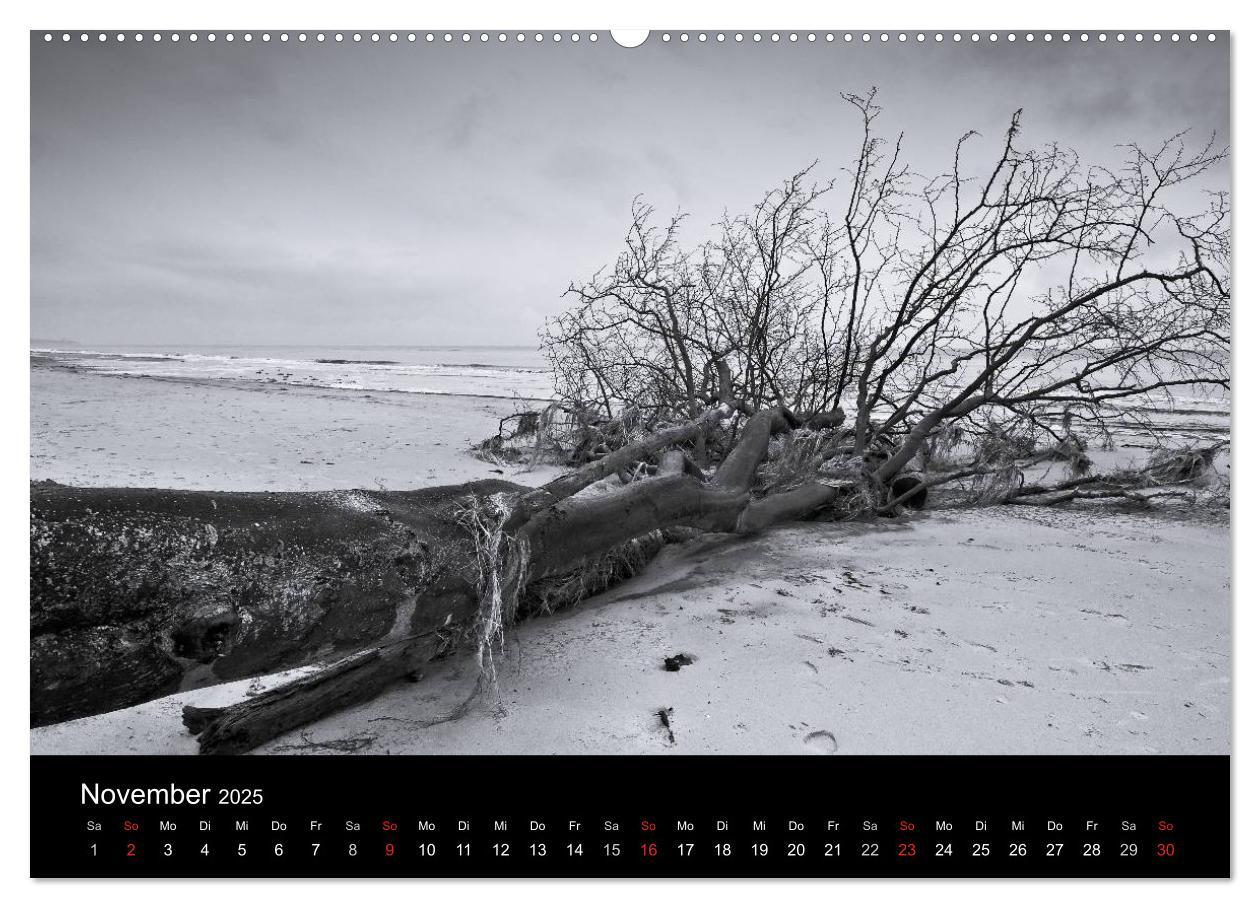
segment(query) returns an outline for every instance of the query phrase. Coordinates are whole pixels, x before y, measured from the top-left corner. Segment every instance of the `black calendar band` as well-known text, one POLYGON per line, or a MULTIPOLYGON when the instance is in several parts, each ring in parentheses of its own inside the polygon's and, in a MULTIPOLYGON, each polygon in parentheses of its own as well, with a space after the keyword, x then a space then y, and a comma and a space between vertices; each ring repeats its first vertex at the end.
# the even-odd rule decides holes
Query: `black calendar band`
POLYGON ((806 757, 112 757, 32 756, 32 875, 38 877, 430 877, 1221 877, 1230 875, 1228 756, 806 757))

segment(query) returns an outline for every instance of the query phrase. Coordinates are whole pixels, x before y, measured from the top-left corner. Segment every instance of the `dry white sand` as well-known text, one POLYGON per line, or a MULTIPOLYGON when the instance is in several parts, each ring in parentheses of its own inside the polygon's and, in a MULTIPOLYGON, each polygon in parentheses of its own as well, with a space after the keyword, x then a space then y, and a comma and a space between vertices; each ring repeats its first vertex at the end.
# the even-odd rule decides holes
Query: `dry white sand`
MULTIPOLYGON (((933 512, 913 519, 848 525, 802 524, 779 528, 756 538, 707 537, 665 550, 642 575, 575 610, 521 624, 499 669, 499 695, 452 722, 430 724, 464 704, 477 676, 471 657, 436 664, 429 677, 268 744, 264 752, 477 753, 1226 753, 1229 749, 1229 529, 1224 526, 1116 512, 1007 507, 933 512), (663 670, 664 658, 684 652, 696 660, 676 673, 663 670)), ((512 403, 486 399, 214 386, 33 369, 31 477, 79 484, 221 489, 409 488, 500 475, 465 452, 470 443, 491 434, 512 403)), ((179 723, 182 704, 230 704, 282 675, 174 695, 148 704, 32 731, 35 753, 195 753, 196 744, 179 723)), ((505 477, 532 484, 551 478, 551 469, 515 475, 505 477)))
POLYGON ((80 485, 221 490, 297 491, 360 488, 408 489, 499 477, 529 485, 542 483, 559 472, 546 466, 525 473, 514 467, 500 468, 467 455, 469 446, 496 432, 500 418, 514 411, 515 403, 502 399, 373 392, 345 392, 260 385, 237 386, 169 380, 108 376, 46 368, 31 369, 30 477, 80 485))

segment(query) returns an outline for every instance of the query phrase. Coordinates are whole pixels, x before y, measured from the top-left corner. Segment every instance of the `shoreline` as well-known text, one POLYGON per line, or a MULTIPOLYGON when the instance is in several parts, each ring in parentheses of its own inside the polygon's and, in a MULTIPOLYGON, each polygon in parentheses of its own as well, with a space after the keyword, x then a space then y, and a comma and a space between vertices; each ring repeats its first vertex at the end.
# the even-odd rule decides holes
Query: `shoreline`
MULTIPOLYGON (((516 403, 547 404, 549 398, 463 392, 391 388, 341 388, 311 383, 280 381, 267 382, 213 377, 172 376, 125 373, 114 373, 91 370, 74 364, 47 362, 32 365, 32 371, 39 370, 57 371, 85 377, 159 382, 231 390, 261 392, 310 391, 330 394, 361 395, 400 395, 420 397, 452 397, 476 400, 493 400, 516 403)), ((373 364, 372 361, 317 360, 314 362, 331 364, 344 363, 373 364)))

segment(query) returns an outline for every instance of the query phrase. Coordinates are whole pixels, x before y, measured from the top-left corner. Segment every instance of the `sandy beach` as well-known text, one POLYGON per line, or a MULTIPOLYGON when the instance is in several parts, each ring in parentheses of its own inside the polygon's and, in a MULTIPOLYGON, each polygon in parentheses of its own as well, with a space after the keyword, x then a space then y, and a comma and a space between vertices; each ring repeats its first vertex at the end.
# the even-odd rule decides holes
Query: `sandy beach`
POLYGON ((543 483, 557 472, 546 465, 524 474, 516 467, 500 468, 467 455, 468 447, 495 433, 500 418, 513 412, 518 404, 507 399, 386 392, 359 392, 252 384, 241 385, 90 374, 55 368, 31 369, 30 479, 81 485, 220 490, 299 491, 363 488, 405 489, 488 478, 507 478, 525 484, 543 483))
MULTIPOLYGON (((263 753, 1227 753, 1229 749, 1229 526, 1156 512, 1127 513, 1111 508, 994 507, 937 510, 909 518, 847 524, 792 524, 749 539, 711 535, 665 549, 641 575, 575 609, 518 625, 500 662, 498 694, 475 701, 459 719, 434 722, 463 708, 477 680, 477 667, 467 655, 436 664, 430 676, 272 742, 263 753), (664 660, 682 655, 691 663, 667 672, 664 660)), ((415 487, 501 476, 524 484, 546 481, 556 469, 501 469, 469 456, 469 444, 492 433, 512 401, 465 397, 244 386, 110 376, 37 368, 32 370, 31 478, 85 485, 262 490, 415 487)), ((127 709, 32 730, 33 753, 196 753, 196 743, 179 722, 182 705, 232 703, 286 676, 278 675, 185 692, 127 709)))

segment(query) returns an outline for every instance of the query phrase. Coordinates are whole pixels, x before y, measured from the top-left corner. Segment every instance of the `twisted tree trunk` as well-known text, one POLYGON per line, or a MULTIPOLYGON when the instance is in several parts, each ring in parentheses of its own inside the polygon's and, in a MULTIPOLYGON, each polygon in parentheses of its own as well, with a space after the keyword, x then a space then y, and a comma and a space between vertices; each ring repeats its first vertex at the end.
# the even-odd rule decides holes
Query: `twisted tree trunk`
MULTIPOLYGON (((372 698, 397 679, 424 673, 426 664, 456 647, 478 619, 478 552, 457 511, 473 496, 504 492, 514 499, 501 529, 528 554, 520 588, 570 573, 655 531, 676 527, 749 534, 778 522, 807 516, 835 498, 834 487, 813 483, 755 500, 750 490, 772 437, 795 426, 791 413, 776 407, 748 418, 736 445, 708 479, 670 448, 726 415, 720 409, 622 450, 531 492, 501 482, 404 493, 342 493, 300 496, 50 489, 33 493, 33 506, 46 526, 40 581, 41 614, 85 615, 86 590, 64 597, 66 535, 81 521, 48 514, 57 507, 95 514, 101 506, 116 522, 128 508, 149 529, 156 518, 166 543, 156 546, 131 523, 113 536, 131 539, 121 560, 117 545, 94 543, 76 558, 75 577, 102 567, 113 573, 109 603, 125 611, 150 600, 135 583, 142 574, 159 577, 163 642, 155 645, 172 663, 160 680, 119 692, 122 703, 170 692, 195 676, 176 640, 205 615, 211 602, 222 622, 209 638, 204 683, 283 668, 354 650, 352 655, 244 702, 221 709, 185 708, 185 724, 198 735, 202 752, 242 752, 322 716, 372 698), (650 456, 658 460, 657 475, 603 494, 582 493, 592 484, 650 456), (173 546, 174 555, 198 566, 193 572, 155 567, 174 537, 198 540, 173 546), (181 600, 188 576, 200 577, 192 596, 181 600)), ((36 660, 33 652, 32 674, 45 722, 83 707, 85 696, 67 697, 59 684, 35 685, 36 660)))

